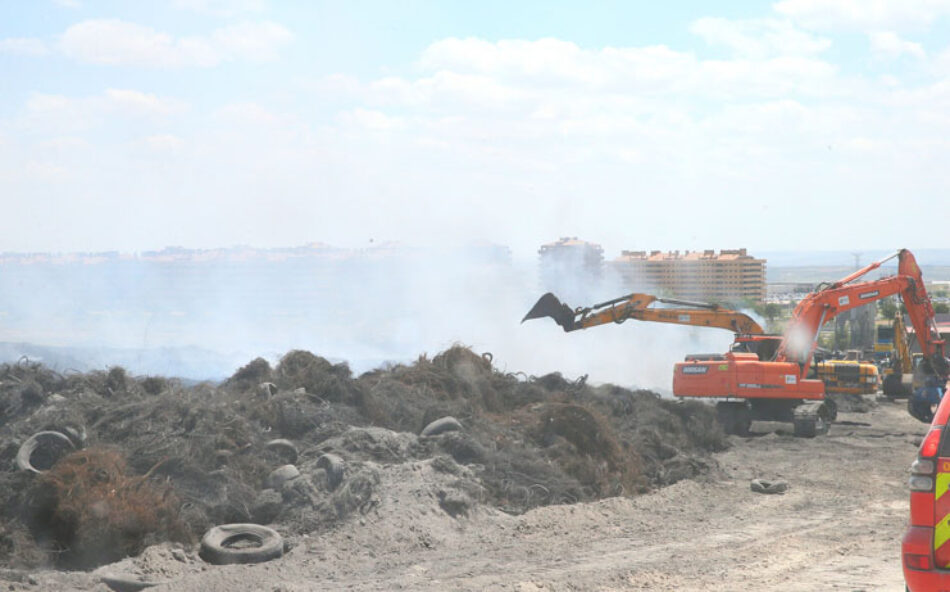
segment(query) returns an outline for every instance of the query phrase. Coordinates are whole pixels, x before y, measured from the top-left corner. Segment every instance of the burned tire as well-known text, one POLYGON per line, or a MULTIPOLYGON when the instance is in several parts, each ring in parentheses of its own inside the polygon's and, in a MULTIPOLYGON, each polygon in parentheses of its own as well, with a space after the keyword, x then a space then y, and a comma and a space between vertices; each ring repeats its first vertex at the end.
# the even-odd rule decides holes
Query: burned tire
POLYGON ((266 481, 269 488, 279 491, 285 484, 296 479, 300 476, 300 471, 295 465, 287 464, 273 470, 268 476, 266 481))
POLYGON ((143 580, 130 576, 119 576, 105 575, 100 578, 101 582, 116 592, 137 592, 149 588, 163 585, 170 584, 171 580, 159 580, 153 581, 143 580))
POLYGON ((446 416, 431 422, 422 430, 421 435, 424 436, 432 436, 451 431, 462 431, 462 426, 458 420, 451 416, 446 416))
POLYGON ((265 445, 265 450, 272 452, 284 459, 290 464, 292 464, 296 462, 298 458, 298 449, 290 440, 284 439, 276 439, 268 441, 265 445))
POLYGON ((753 479, 750 483, 750 488, 753 492, 765 494, 782 494, 786 492, 788 488, 787 482, 780 480, 772 481, 761 479, 753 479))
POLYGON ((16 465, 21 470, 40 474, 50 469, 57 460, 75 449, 75 445, 69 437, 59 432, 53 431, 42 431, 34 434, 20 445, 16 458, 16 465))
POLYGON ((199 555, 205 561, 215 565, 260 563, 280 557, 283 553, 283 539, 277 532, 267 527, 255 524, 230 524, 213 527, 202 538, 199 555))
POLYGON ((345 468, 345 463, 342 458, 334 454, 327 453, 319 457, 317 461, 317 467, 324 469, 327 475, 327 481, 328 489, 332 491, 342 482, 345 468))

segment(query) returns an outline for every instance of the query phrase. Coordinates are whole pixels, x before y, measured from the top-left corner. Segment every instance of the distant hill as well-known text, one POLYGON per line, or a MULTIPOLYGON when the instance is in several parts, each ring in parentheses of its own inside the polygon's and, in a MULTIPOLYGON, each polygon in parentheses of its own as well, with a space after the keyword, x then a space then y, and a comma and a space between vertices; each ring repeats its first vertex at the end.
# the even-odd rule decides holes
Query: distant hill
MULTIPOLYGON (((774 266, 770 262, 767 267, 766 278, 768 283, 814 283, 835 280, 846 276, 855 270, 853 266, 788 266, 784 267, 774 266)), ((950 266, 936 266, 920 265, 925 281, 950 281, 950 266)), ((882 275, 896 273, 896 267, 883 266, 880 271, 870 273, 867 279, 874 279, 882 275)))
MULTIPOLYGON (((884 258, 899 250, 895 248, 888 250, 866 250, 856 249, 849 251, 838 250, 822 251, 756 251, 751 254, 757 257, 767 259, 768 267, 789 267, 810 266, 839 267, 851 270, 855 269, 855 262, 854 253, 860 253, 860 264, 865 265, 884 258)), ((921 266, 950 266, 950 249, 911 249, 921 266)))
MULTIPOLYGON (((864 266, 893 254, 895 250, 875 250, 857 251, 764 251, 755 253, 756 257, 766 258, 767 283, 810 283, 834 280, 845 276, 856 270, 854 253, 860 253, 859 264, 864 266)), ((950 281, 950 249, 918 249, 913 251, 926 281, 950 281)), ((881 267, 882 271, 870 274, 869 279, 896 272, 897 260, 891 260, 881 267)))

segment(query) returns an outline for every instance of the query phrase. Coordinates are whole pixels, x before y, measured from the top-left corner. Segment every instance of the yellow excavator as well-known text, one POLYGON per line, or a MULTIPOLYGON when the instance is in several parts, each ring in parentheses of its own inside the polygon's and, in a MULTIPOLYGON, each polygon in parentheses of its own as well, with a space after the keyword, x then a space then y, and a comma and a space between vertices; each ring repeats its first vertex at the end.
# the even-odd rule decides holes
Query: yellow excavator
POLYGON ((889 367, 885 368, 883 372, 882 388, 884 395, 891 399, 908 398, 912 395, 919 381, 915 375, 916 364, 922 357, 921 353, 912 355, 908 341, 907 332, 902 313, 898 310, 893 321, 894 343, 893 355, 889 367))
POLYGON ((845 359, 825 360, 816 363, 817 377, 825 383, 825 391, 829 393, 852 394, 873 394, 877 392, 880 382, 878 369, 876 365, 861 359, 861 352, 857 350, 847 350, 845 359))
MULTIPOLYGON (((613 322, 619 324, 629 319, 701 327, 714 327, 733 331, 737 335, 730 351, 754 353, 763 361, 768 361, 773 357, 782 338, 778 335, 765 335, 762 327, 747 314, 713 304, 657 297, 649 294, 633 293, 587 307, 570 308, 550 292, 543 295, 521 321, 546 317, 552 318, 566 332, 589 328, 613 322), (655 307, 655 303, 670 307, 655 307)), ((875 365, 863 362, 819 364, 817 369, 828 393, 874 393, 877 389, 878 373, 875 365)), ((691 359, 700 359, 702 355, 690 355, 691 359)))

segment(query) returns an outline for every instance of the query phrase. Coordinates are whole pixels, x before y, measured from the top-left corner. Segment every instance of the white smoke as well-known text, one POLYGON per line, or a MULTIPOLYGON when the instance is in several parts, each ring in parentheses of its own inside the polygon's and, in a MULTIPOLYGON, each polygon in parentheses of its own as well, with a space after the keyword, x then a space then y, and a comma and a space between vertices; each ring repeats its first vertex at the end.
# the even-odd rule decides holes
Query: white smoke
MULTIPOLYGON (((733 336, 727 331, 645 323, 633 320, 565 334, 550 318, 519 322, 543 291, 536 257, 498 258, 499 249, 375 249, 348 252, 332 251, 325 255, 280 262, 107 262, 90 265, 8 265, 0 280, 7 302, 0 341, 94 348, 127 348, 148 351, 160 348, 206 350, 217 354, 197 378, 221 378, 255 356, 276 360, 289 349, 306 349, 330 359, 349 362, 355 371, 365 371, 387 362, 410 362, 423 353, 432 355, 456 343, 472 346, 477 352, 491 352, 499 370, 537 375, 558 371, 571 378, 587 375, 591 381, 670 391, 673 364, 691 353, 726 352, 733 336)), ((630 292, 617 277, 606 272, 596 283, 587 275, 561 277, 568 294, 588 296, 587 301, 571 300, 559 293, 569 306, 586 306, 630 292)), ((188 369, 202 365, 191 358, 188 369)), ((175 373, 173 361, 167 371, 175 373)))

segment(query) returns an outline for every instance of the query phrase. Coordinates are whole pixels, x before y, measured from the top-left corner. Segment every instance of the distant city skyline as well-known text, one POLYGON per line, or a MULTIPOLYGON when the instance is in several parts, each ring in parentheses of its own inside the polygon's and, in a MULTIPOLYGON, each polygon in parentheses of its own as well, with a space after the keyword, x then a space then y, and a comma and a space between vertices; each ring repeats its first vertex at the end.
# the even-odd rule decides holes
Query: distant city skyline
MULTIPOLYGON (((368 244, 361 247, 345 247, 318 241, 310 241, 304 244, 259 247, 243 244, 197 248, 180 245, 167 245, 161 248, 136 251, 109 250, 105 251, 0 251, 0 265, 7 263, 42 262, 94 262, 107 259, 126 260, 142 259, 167 260, 194 258, 215 259, 266 258, 329 254, 339 255, 362 253, 380 253, 387 250, 395 252, 437 252, 447 247, 429 247, 396 241, 368 244)), ((770 267, 854 267, 854 251, 791 250, 754 252, 748 249, 749 255, 765 259, 770 267)), ((549 241, 524 251, 516 251, 503 243, 472 242, 451 247, 449 252, 468 251, 504 251, 506 257, 516 261, 531 262, 536 259, 539 251, 549 241)), ((912 249, 923 267, 950 266, 950 249, 912 249)), ((865 265, 892 254, 895 250, 879 249, 860 252, 860 264, 865 265)), ((622 258, 624 252, 632 250, 624 248, 614 252, 604 250, 604 260, 611 261, 622 258)), ((645 252, 676 253, 685 254, 689 249, 653 249, 646 247, 645 252)), ((715 247, 715 253, 736 248, 731 246, 715 247)), ((596 240, 585 241, 581 236, 577 239, 599 245, 596 240)), ((710 249, 699 249, 691 252, 702 252, 710 249)))

